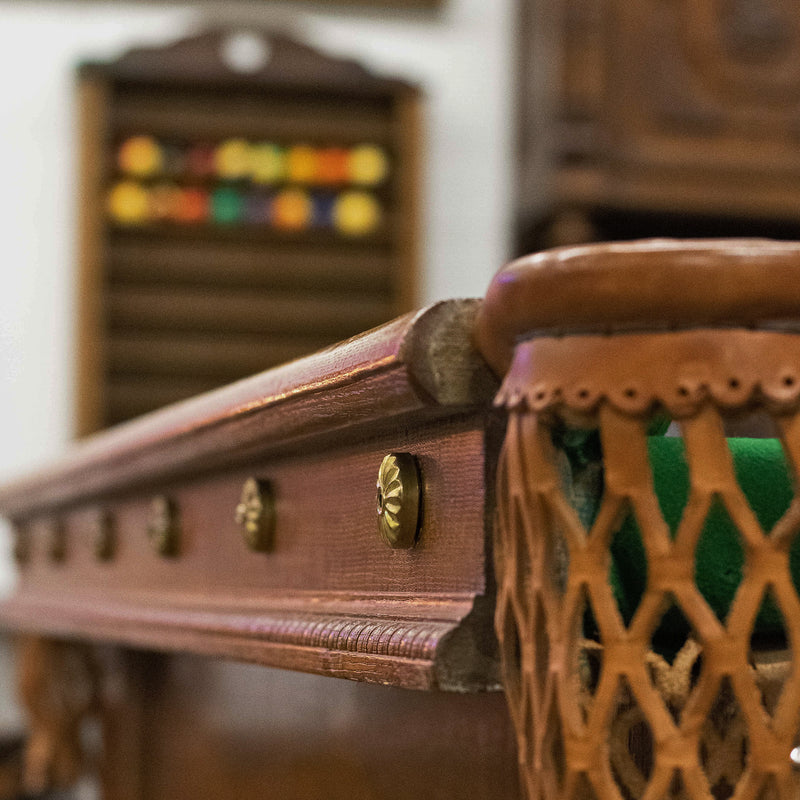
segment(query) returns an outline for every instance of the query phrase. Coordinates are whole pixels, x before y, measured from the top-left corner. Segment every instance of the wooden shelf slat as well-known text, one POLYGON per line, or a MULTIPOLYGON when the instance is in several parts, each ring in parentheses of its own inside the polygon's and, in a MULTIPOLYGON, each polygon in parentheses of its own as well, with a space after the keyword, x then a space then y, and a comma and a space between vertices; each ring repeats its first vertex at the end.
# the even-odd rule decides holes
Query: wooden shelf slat
POLYGON ((167 241, 132 236, 117 238, 109 249, 109 276, 111 281, 146 282, 218 285, 279 288, 301 287, 319 290, 338 287, 342 289, 367 287, 377 293, 389 290, 394 261, 391 255, 377 249, 344 251, 317 246, 298 247, 276 246, 267 251, 248 241, 222 241, 210 243, 167 241))
POLYGON ((211 377, 169 377, 143 374, 129 375, 111 375, 107 378, 106 393, 109 425, 128 419, 139 416, 210 391, 220 386, 221 382, 211 377))
POLYGON ((122 94, 112 113, 112 127, 120 137, 145 132, 156 137, 193 141, 217 141, 233 137, 272 140, 283 143, 336 144, 345 145, 366 142, 389 145, 392 140, 391 119, 384 109, 371 108, 360 103, 281 102, 256 95, 230 97, 220 94, 210 94, 206 103, 198 92, 189 97, 170 93, 137 93, 122 94))
POLYGON ((212 290, 185 289, 179 292, 158 287, 118 284, 110 286, 106 300, 106 306, 111 329, 184 330, 292 334, 303 336, 329 335, 334 338, 342 338, 376 326, 390 319, 394 310, 390 298, 381 295, 363 296, 348 294, 311 295, 298 293, 220 289, 212 290))
POLYGON ((208 377, 226 382, 255 373, 312 352, 332 342, 321 337, 313 338, 292 337, 287 339, 272 337, 266 338, 253 335, 203 335, 189 334, 183 335, 127 331, 112 334, 107 345, 107 364, 109 371, 125 373, 150 373, 163 375, 208 377))
POLYGON ((347 236, 330 229, 312 229, 299 231, 283 230, 257 225, 216 225, 209 223, 191 223, 183 224, 155 223, 138 226, 117 224, 111 220, 107 222, 112 242, 120 238, 135 239, 143 243, 149 241, 175 241, 197 243, 234 242, 250 242, 265 245, 324 246, 332 250, 365 249, 393 245, 394 214, 384 209, 382 223, 375 231, 367 235, 347 236))

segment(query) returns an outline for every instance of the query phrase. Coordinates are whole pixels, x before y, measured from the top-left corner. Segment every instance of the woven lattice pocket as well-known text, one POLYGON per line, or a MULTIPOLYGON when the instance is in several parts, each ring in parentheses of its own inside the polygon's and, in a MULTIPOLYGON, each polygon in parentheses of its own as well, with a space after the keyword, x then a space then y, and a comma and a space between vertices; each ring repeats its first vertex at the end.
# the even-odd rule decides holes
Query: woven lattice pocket
POLYGON ((792 368, 800 362, 800 338, 789 334, 749 331, 699 331, 645 335, 585 336, 533 340, 521 345, 498 400, 512 412, 499 468, 496 558, 499 589, 496 623, 504 657, 506 689, 519 740, 523 776, 530 798, 686 800, 795 800, 796 784, 789 756, 800 726, 800 670, 795 655, 800 644, 800 603, 790 567, 790 548, 800 529, 800 500, 793 496, 770 530, 765 530, 740 486, 723 428, 726 415, 759 408, 772 419, 793 478, 800 467, 800 423, 796 411, 799 383, 792 368), (653 415, 667 413, 676 420, 688 467, 689 494, 674 530, 666 522, 655 488, 646 435, 653 415), (714 608, 698 585, 698 545, 712 513, 727 517, 744 561, 727 609, 714 608), (598 429, 602 464, 598 506, 588 515, 574 501, 574 492, 553 442, 553 429, 565 423, 598 429), (645 562, 644 588, 633 609, 622 610, 614 578, 613 542, 628 518, 636 523, 645 562), (780 622, 769 643, 759 641, 759 620, 770 614, 780 622), (684 630, 689 638, 664 648, 665 632, 684 630))

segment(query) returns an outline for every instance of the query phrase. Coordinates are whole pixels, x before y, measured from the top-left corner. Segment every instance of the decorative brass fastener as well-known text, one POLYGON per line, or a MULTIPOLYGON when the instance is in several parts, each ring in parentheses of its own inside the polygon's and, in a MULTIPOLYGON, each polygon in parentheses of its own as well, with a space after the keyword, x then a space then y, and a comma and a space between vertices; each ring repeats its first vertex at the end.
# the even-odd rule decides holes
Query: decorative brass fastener
POLYGON ((101 510, 97 512, 92 524, 93 530, 93 545, 95 558, 99 561, 109 561, 113 556, 115 551, 116 541, 114 526, 112 517, 107 511, 101 510))
POLYGON ((177 555, 179 548, 180 532, 177 509, 174 502, 166 496, 161 495, 154 497, 151 506, 151 516, 147 530, 148 536, 154 548, 158 554, 167 557, 177 555))
POLYGON ((235 520, 240 527, 245 541, 249 549, 259 552, 265 552, 271 549, 273 540, 275 523, 275 509, 274 496, 271 485, 268 481, 259 480, 252 477, 247 479, 243 486, 241 497, 235 511, 235 520))
POLYGON ((382 538, 391 548, 406 549, 413 547, 416 542, 419 525, 420 509, 420 489, 419 470, 415 457, 406 453, 393 453, 385 457, 380 466, 377 484, 377 513, 378 529, 382 538))

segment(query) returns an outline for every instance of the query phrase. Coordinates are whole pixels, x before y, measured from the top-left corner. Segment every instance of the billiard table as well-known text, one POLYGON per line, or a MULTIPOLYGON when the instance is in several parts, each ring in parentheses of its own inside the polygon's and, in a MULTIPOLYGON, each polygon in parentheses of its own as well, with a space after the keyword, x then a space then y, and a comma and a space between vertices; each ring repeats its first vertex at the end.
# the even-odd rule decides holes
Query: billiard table
POLYGON ((514 262, 496 275, 485 299, 442 302, 310 356, 90 437, 47 468, 0 489, 0 510, 13 524, 19 581, 0 609, 0 625, 17 636, 20 691, 31 722, 23 780, 29 792, 94 774, 106 798, 462 798, 728 798, 792 798, 797 788, 791 753, 800 725, 800 611, 792 550, 800 522, 793 475, 800 460, 800 245, 734 240, 717 242, 641 242, 554 250, 514 262), (775 434, 761 443, 738 444, 728 428, 746 415, 759 417, 775 434), (683 492, 676 512, 668 511, 677 486, 683 492), (672 421, 672 441, 663 438, 663 421, 672 421))

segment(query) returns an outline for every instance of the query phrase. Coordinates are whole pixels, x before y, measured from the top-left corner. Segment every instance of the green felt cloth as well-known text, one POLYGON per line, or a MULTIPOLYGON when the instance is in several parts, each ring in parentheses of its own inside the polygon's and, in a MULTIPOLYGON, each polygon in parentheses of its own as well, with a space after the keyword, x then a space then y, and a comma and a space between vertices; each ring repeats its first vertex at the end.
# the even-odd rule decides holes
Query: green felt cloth
MULTIPOLYGON (((764 531, 768 532, 787 509, 793 496, 790 474, 781 445, 777 439, 728 439, 737 478, 764 531)), ((696 583, 719 619, 724 621, 742 576, 744 555, 739 535, 721 503, 717 500, 711 507, 696 552, 696 583)), ((585 526, 590 527, 598 511, 603 491, 602 456, 598 431, 563 429, 554 431, 554 441, 565 453, 569 462, 571 500, 585 526)), ((682 438, 661 436, 669 422, 657 421, 651 426, 648 444, 656 491, 664 517, 674 537, 689 494, 688 472, 682 438)), ((645 590, 647 578, 646 561, 638 525, 630 515, 612 540, 612 557, 609 577, 626 625, 630 622, 645 590)), ((653 637, 654 649, 669 657, 681 646, 689 632, 688 622, 678 610, 673 608, 666 613, 653 637)), ((768 645, 781 637, 784 631, 780 612, 771 597, 767 596, 757 616, 754 639, 768 645)), ((795 586, 800 588, 800 540, 798 536, 791 549, 790 564, 795 586)), ((590 614, 585 619, 585 633, 594 638, 598 632, 590 614)))
MULTIPOLYGON (((793 496, 791 480, 781 445, 776 439, 728 439, 738 480, 763 529, 768 532, 787 509, 793 496)), ((715 500, 707 518, 696 552, 696 581, 698 587, 718 617, 724 621, 742 574, 744 555, 738 532, 721 503, 715 500)), ((679 438, 652 436, 647 441, 656 490, 663 515, 674 536, 687 500, 689 489, 688 470, 684 455, 683 441, 679 438)), ((638 526, 632 517, 628 517, 613 540, 611 577, 624 620, 630 621, 645 589, 646 581, 646 563, 638 526)), ((656 650, 668 652, 680 646, 688 633, 688 622, 673 608, 663 619, 654 637, 656 650)), ((756 635, 765 638, 780 636, 783 631, 780 612, 769 597, 762 605, 756 621, 756 635)), ((800 537, 791 550, 791 567, 796 586, 800 581, 800 537)))

